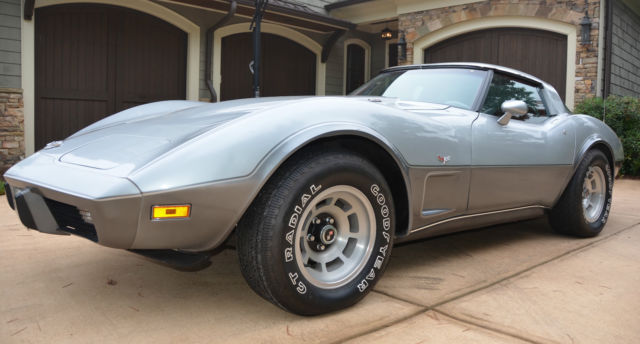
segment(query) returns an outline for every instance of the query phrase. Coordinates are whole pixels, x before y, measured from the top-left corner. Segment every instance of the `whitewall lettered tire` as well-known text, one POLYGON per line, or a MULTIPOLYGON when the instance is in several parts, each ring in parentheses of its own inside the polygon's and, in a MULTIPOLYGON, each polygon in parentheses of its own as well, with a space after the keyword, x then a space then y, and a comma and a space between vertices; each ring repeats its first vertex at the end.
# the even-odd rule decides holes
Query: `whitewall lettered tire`
POLYGON ((356 155, 347 152, 313 150, 294 157, 279 169, 262 190, 238 226, 238 252, 243 274, 254 291, 264 298, 289 311, 303 315, 321 314, 345 308, 359 301, 370 291, 382 275, 390 257, 395 227, 395 210, 390 190, 380 171, 370 162, 356 155))

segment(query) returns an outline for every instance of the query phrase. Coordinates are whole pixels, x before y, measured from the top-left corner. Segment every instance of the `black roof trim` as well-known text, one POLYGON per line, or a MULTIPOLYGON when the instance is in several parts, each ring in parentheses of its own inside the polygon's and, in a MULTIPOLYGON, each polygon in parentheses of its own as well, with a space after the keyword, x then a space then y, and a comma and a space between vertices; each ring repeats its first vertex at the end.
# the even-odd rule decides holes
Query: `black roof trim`
POLYGON ((370 0, 342 0, 344 1, 339 1, 331 4, 325 5, 324 8, 328 11, 339 8, 346 7, 357 4, 372 1, 370 0))
MULTIPOLYGON (((348 30, 354 29, 356 25, 350 22, 332 17, 312 10, 306 6, 284 0, 270 0, 267 5, 267 9, 278 13, 295 16, 300 18, 330 25, 336 27, 348 30)), ((251 7, 255 6, 254 1, 248 0, 237 0, 238 4, 251 7)))
POLYGON ((534 76, 515 69, 492 64, 468 62, 450 62, 448 63, 440 63, 424 64, 406 65, 390 67, 381 71, 381 73, 386 72, 390 72, 400 70, 428 69, 435 68, 460 68, 484 70, 492 70, 497 71, 544 85, 548 87, 552 87, 547 83, 540 79, 534 76))

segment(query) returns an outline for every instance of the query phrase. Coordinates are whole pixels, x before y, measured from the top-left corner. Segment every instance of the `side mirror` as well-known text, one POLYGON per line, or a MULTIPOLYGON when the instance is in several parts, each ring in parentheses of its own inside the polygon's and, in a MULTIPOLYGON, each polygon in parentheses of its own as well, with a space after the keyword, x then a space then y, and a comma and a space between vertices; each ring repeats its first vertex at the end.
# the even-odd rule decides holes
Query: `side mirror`
POLYGON ((505 114, 499 118, 497 122, 501 125, 505 125, 509 123, 510 120, 513 115, 523 115, 528 112, 528 108, 527 104, 523 101, 519 100, 509 100, 502 103, 501 109, 505 114))

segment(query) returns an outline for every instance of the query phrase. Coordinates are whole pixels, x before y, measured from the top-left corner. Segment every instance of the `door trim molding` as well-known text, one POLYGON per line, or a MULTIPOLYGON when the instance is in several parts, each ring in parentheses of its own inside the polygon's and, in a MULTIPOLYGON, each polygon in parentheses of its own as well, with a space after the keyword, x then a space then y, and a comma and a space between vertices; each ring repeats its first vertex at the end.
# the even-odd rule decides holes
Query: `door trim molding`
POLYGON ((417 228, 410 230, 408 234, 414 234, 420 231, 433 227, 446 223, 454 221, 458 221, 467 219, 477 217, 492 215, 510 212, 515 212, 524 210, 535 209, 548 209, 550 208, 540 205, 533 205, 529 206, 526 206, 514 208, 493 211, 471 214, 458 216, 446 219, 417 228))
MULTIPOLYGON (((307 36, 299 32, 284 26, 263 22, 261 28, 261 32, 277 35, 302 45, 316 55, 316 84, 315 89, 316 95, 325 95, 326 63, 321 63, 322 46, 307 36)), ((220 95, 221 77, 221 56, 222 38, 231 35, 241 33, 249 33, 249 23, 239 23, 222 27, 215 31, 214 36, 212 69, 214 73, 212 77, 214 88, 217 94, 220 95)))
MULTIPOLYGON (((188 100, 198 100, 199 90, 200 30, 199 26, 182 16, 167 8, 152 2, 144 0, 36 0, 35 8, 57 5, 79 3, 102 4, 128 8, 151 15, 177 27, 182 30, 188 35, 186 83, 186 95, 188 100)), ((38 16, 34 16, 33 20, 21 20, 21 54, 24 112, 24 125, 25 155, 32 155, 35 150, 35 22, 38 16)))
POLYGON ((424 50, 440 42, 456 36, 475 31, 480 30, 496 28, 525 28, 555 32, 567 36, 566 79, 565 94, 566 100, 566 104, 570 109, 574 108, 576 61, 575 63, 577 35, 575 25, 570 24, 558 21, 535 17, 505 16, 499 17, 486 17, 462 22, 451 25, 427 34, 415 40, 413 44, 413 64, 424 64, 424 50))

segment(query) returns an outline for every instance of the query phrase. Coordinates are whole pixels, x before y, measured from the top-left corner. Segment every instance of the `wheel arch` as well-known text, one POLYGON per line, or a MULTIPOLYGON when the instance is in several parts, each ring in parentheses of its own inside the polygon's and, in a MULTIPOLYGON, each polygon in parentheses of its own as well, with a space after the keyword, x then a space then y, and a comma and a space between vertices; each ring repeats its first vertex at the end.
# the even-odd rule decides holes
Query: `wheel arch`
POLYGON ((574 174, 585 155, 589 151, 595 149, 602 151, 605 155, 609 161, 610 168, 613 173, 615 178, 616 172, 616 165, 613 148, 603 139, 599 137, 595 136, 591 136, 584 142, 578 153, 574 162, 574 170, 572 175, 574 174))
POLYGON ((385 178, 390 187, 397 215, 396 228, 396 236, 403 236, 407 234, 410 227, 410 188, 407 165, 402 156, 383 136, 368 128, 350 125, 339 128, 334 127, 329 130, 322 128, 319 133, 317 128, 310 130, 313 134, 304 131, 287 140, 272 151, 261 165, 270 167, 268 173, 263 180, 260 190, 264 187, 278 170, 282 168, 289 161, 309 150, 321 147, 328 149, 338 149, 354 153, 368 160, 378 168, 385 178))

